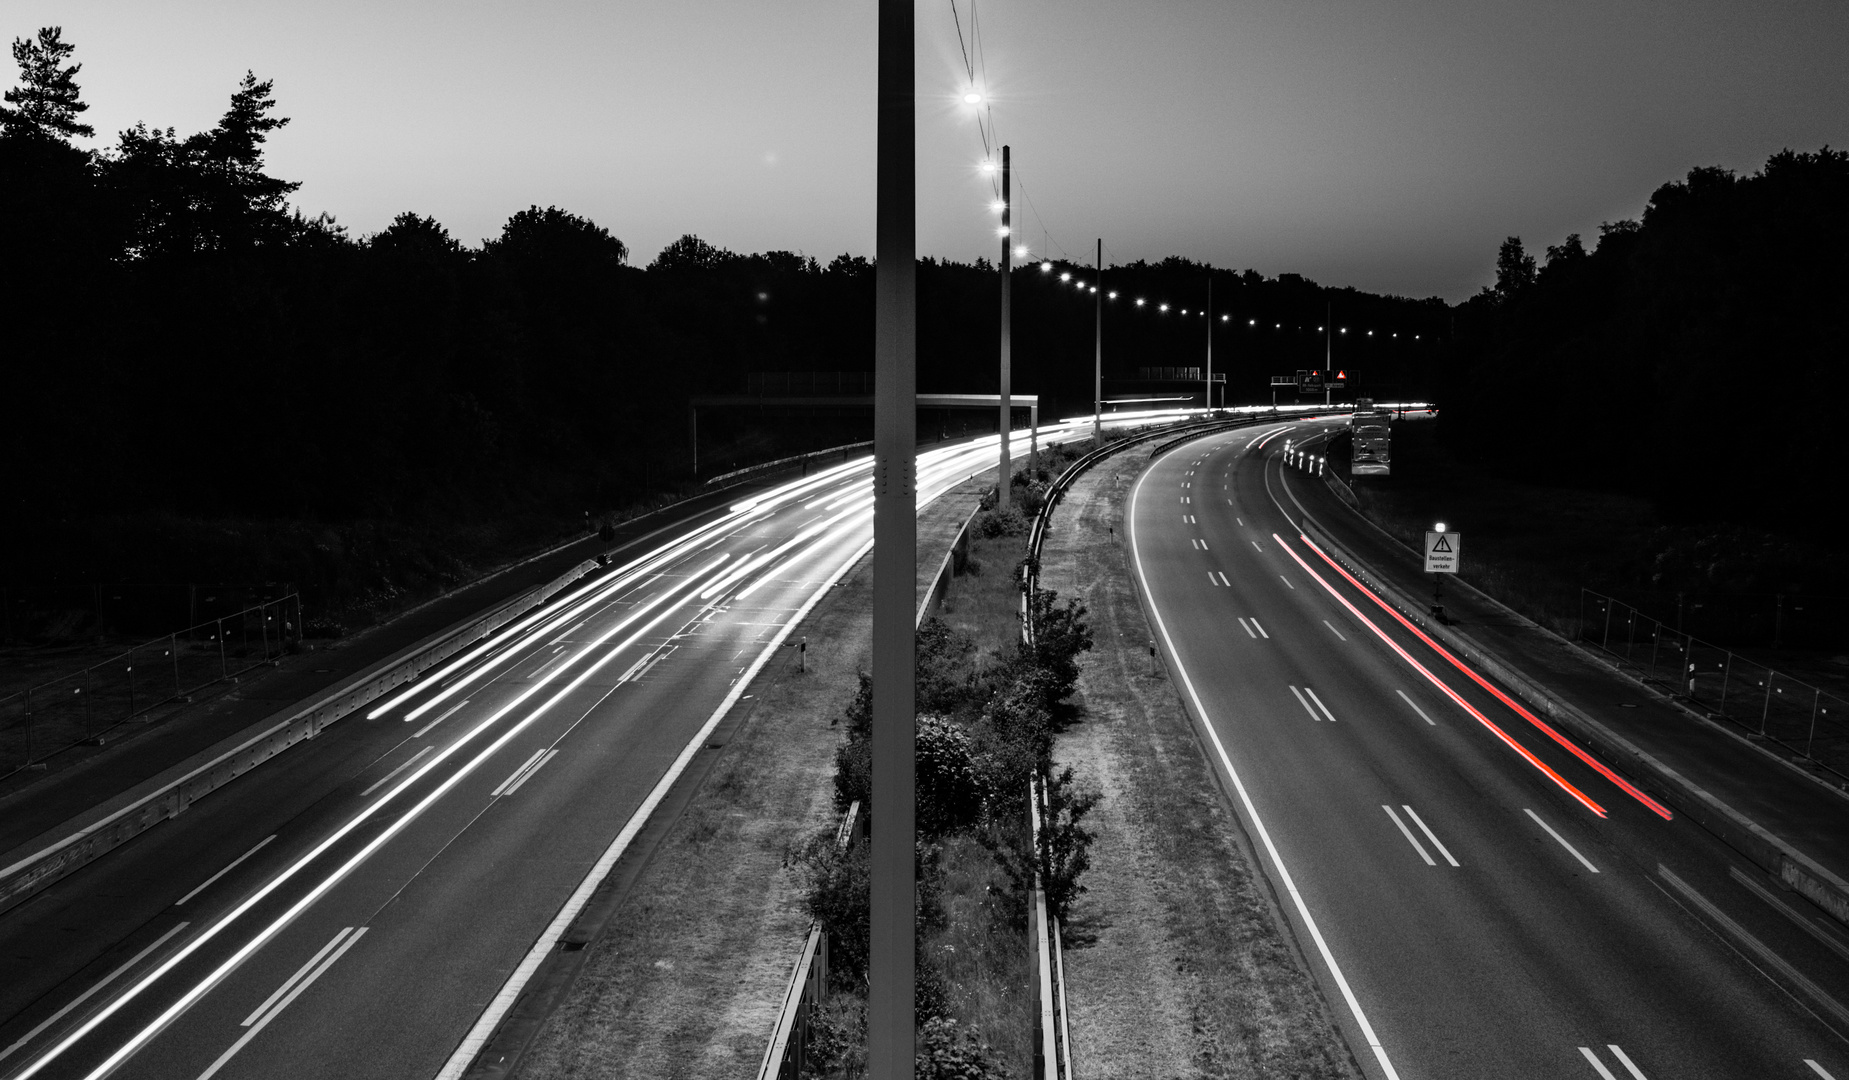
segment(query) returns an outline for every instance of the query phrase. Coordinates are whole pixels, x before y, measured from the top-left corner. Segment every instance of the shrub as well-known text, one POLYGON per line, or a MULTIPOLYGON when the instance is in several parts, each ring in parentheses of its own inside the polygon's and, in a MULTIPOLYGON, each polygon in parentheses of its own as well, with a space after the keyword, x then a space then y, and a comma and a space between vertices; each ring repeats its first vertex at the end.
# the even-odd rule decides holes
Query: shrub
POLYGON ((864 1075, 866 1063, 866 998, 850 993, 833 993, 811 1013, 807 1045, 807 1061, 802 1076, 803 1080, 812 1080, 839 1075, 853 1077, 864 1075))
POLYGON ((992 539, 1007 536, 1016 536, 1025 535, 1030 524, 1019 508, 1011 506, 1004 509, 992 509, 979 512, 974 522, 975 533, 979 538, 992 539))
POLYGON ((1095 791, 1077 789, 1070 766, 1044 783, 1046 806, 1037 845, 1032 845, 1027 827, 1008 827, 1010 823, 997 822, 979 838, 1010 882, 1011 907, 1017 918, 1024 915, 1037 868, 1050 913, 1063 924, 1068 918, 1072 904, 1086 889, 1078 880, 1089 867, 1089 847, 1096 835, 1079 824, 1102 797, 1095 791))
POLYGON ((969 635, 956 631, 940 619, 932 616, 918 628, 916 643, 916 708, 921 712, 943 715, 955 714, 970 706, 975 693, 971 659, 975 651, 974 641, 969 635))
POLYGON ((801 879, 805 910, 830 936, 830 963, 842 985, 861 985, 866 980, 869 933, 870 882, 867 844, 863 839, 849 844, 845 849, 836 848, 834 828, 819 831, 786 857, 785 866, 796 871, 801 879))
POLYGON ((917 723, 915 749, 915 780, 916 828, 920 837, 936 838, 970 827, 978 820, 983 804, 983 786, 976 764, 976 755, 971 738, 957 725, 935 717, 920 717, 917 723))
POLYGON ((960 1029, 953 1019, 940 1017, 926 1020, 919 1029, 914 1075, 919 1080, 1004 1080, 1008 1074, 1002 1065, 994 1059, 993 1050, 985 1043, 979 1042, 973 1033, 960 1029))

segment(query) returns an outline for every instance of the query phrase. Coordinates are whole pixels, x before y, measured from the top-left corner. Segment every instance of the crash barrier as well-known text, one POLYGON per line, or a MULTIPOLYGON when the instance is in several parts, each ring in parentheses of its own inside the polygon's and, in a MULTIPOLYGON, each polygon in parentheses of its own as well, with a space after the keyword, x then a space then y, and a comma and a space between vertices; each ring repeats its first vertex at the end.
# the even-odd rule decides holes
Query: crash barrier
POLYGON ((1428 606, 1347 553, 1307 514, 1299 525, 1304 536, 1426 633, 1500 682, 1603 757, 1629 773, 1642 789, 1663 801, 1844 924, 1849 927, 1849 882, 1809 858, 1572 704, 1557 697, 1500 657, 1491 654, 1459 631, 1429 616, 1428 606))
POLYGON ((384 660, 309 705, 290 707, 176 765, 69 822, 26 847, 30 853, 0 869, 0 912, 5 910, 162 821, 179 815, 192 803, 368 703, 501 628, 599 567, 598 560, 585 560, 570 571, 456 627, 438 633, 384 660))
POLYGON ((960 575, 967 564, 970 527, 974 520, 975 514, 980 512, 980 499, 976 510, 961 525, 922 598, 915 619, 915 625, 921 625, 925 618, 940 606, 952 578, 960 575))
POLYGON ((1577 640, 1637 669, 1644 678, 1666 686, 1722 717, 1849 781, 1849 702, 1803 681, 1671 627, 1624 602, 1589 589, 1582 589, 1577 640))
POLYGON ((1030 936, 1036 974, 1036 1019, 1034 1076, 1046 1080, 1072 1080, 1070 1041, 1059 921, 1049 908, 1040 869, 1046 860, 1043 855, 1043 833, 1051 824, 1047 817, 1049 808, 1045 800, 1045 780, 1030 781, 1029 801, 1034 864, 1030 936))
MULTIPOLYGON (((785 995, 772 1036, 759 1070, 759 1080, 795 1080, 805 1074, 810 1024, 813 1011, 826 999, 828 992, 829 937, 819 921, 812 921, 785 995)), ((839 854, 865 835, 865 823, 860 814, 860 802, 856 799, 844 814, 836 833, 835 846, 839 854)))
POLYGON ((253 668, 271 663, 299 644, 301 633, 300 597, 293 593, 138 645, 103 661, 0 698, 0 777, 30 768, 63 751, 82 744, 101 745, 120 726, 172 702, 185 701, 212 684, 232 681, 253 668))
POLYGON ((868 449, 874 445, 871 440, 791 456, 722 473, 703 482, 707 486, 720 485, 741 480, 757 473, 797 464, 807 466, 811 461, 838 454, 844 459, 855 450, 868 449))

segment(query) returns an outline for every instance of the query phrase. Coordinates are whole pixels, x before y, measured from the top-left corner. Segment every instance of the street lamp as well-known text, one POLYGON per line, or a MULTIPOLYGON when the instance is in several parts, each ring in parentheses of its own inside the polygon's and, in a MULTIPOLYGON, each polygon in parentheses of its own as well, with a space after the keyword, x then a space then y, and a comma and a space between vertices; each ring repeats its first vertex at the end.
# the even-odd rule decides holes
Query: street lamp
POLYGON ((973 89, 964 94, 962 99, 965 104, 973 106, 980 105, 983 100, 983 95, 973 89))

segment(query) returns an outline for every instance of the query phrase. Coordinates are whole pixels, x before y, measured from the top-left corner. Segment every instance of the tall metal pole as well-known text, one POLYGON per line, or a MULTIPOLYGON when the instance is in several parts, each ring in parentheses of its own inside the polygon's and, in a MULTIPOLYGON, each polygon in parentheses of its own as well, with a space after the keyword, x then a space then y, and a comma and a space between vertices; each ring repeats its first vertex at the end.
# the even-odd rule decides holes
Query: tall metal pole
POLYGON ((1334 330, 1332 318, 1332 302, 1326 305, 1326 354, 1324 374, 1325 392, 1325 407, 1329 406, 1331 402, 1328 371, 1333 369, 1332 358, 1332 337, 1334 330))
POLYGON ((1102 287, 1102 240, 1098 237, 1096 259, 1098 292, 1096 305, 1095 322, 1094 412, 1094 447, 1101 445, 1101 396, 1102 341, 1101 324, 1102 302, 1104 295, 1102 287))
POLYGON ((879 0, 876 210, 876 321, 874 562, 872 648, 871 796, 868 1075, 872 1080, 912 1080, 914 1064, 915 893, 914 714, 915 666, 913 613, 916 570, 915 440, 916 380, 914 10, 910 0, 879 0))
POLYGON ((1212 373, 1212 354, 1211 339, 1212 321, 1211 278, 1209 274, 1207 285, 1207 306, 1206 310, 1207 322, 1206 371, 1206 398, 1207 414, 1210 419, 1213 408, 1212 391, 1213 384, 1212 373))
POLYGON ((1000 437, 997 508, 1007 508, 1010 504, 1011 472, 1009 439, 1011 424, 1011 259, 1012 253, 1011 220, 1011 170, 1010 147, 1002 146, 1002 222, 1000 349, 999 414, 998 427, 1000 437))

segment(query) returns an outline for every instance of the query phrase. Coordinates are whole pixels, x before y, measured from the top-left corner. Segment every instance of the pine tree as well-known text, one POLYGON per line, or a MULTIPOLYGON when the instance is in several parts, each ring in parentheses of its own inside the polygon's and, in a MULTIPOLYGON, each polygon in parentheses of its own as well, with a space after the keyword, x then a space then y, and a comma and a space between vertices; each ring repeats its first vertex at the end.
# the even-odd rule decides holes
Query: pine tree
POLYGON ((0 107, 0 133, 10 136, 45 138, 66 142, 74 136, 94 136, 94 128, 77 120, 79 115, 90 107, 79 99, 80 90, 74 78, 81 69, 81 64, 63 65, 74 51, 74 46, 61 40, 61 27, 46 27, 39 30, 36 43, 26 39, 14 39, 11 52, 20 69, 20 85, 3 93, 3 101, 18 108, 0 107))

